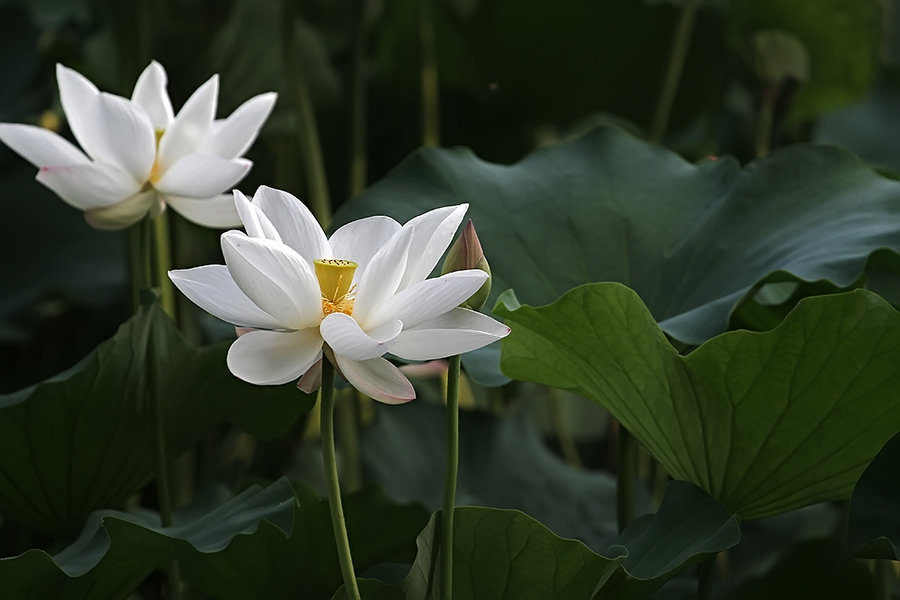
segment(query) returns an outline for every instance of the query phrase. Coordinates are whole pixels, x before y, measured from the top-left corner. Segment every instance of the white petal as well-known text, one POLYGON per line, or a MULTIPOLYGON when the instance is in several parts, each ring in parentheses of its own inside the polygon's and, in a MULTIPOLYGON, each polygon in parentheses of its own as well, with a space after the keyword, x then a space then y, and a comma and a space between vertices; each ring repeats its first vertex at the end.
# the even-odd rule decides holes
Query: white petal
POLYGON ((98 149, 102 155, 102 142, 97 136, 97 103, 99 99, 99 90, 88 80, 79 73, 60 64, 56 64, 56 71, 61 103, 70 129, 78 142, 88 155, 94 158, 98 158, 98 149))
POLYGON ((404 330, 394 341, 390 351, 397 356, 409 360, 429 360, 457 355, 483 347, 508 335, 510 329, 501 323, 479 312, 461 308, 456 308, 440 316, 421 323, 411 330, 404 330))
POLYGON ((241 105, 226 119, 214 122, 210 133, 204 142, 200 151, 214 154, 227 158, 235 158, 244 154, 256 138, 261 127, 271 112, 277 97, 276 93, 267 93, 253 97, 241 105))
POLYGON ((137 80, 131 99, 147 113, 154 129, 161 132, 166 129, 173 119, 173 109, 166 89, 167 83, 167 76, 165 70, 155 59, 146 67, 137 80))
POLYGON ((240 379, 256 385, 278 385, 297 379, 307 371, 321 356, 322 340, 316 327, 312 327, 291 332, 251 331, 241 336, 230 346, 227 357, 227 363, 231 372, 240 379))
POLYGON ((205 198, 213 196, 231 188, 244 177, 253 164, 245 159, 226 159, 210 154, 189 154, 177 161, 172 167, 165 171, 161 178, 153 186, 164 194, 200 198, 205 198))
POLYGON ((382 247, 370 261, 361 277, 357 278, 358 284, 353 313, 355 319, 368 328, 368 319, 375 309, 385 301, 396 293, 407 264, 407 257, 414 231, 411 227, 399 231, 382 247))
POLYGON ((233 190, 234 204, 247 234, 251 237, 256 237, 268 239, 281 242, 281 238, 274 226, 268 218, 257 205, 251 202, 243 193, 238 190, 233 190))
POLYGON ((30 125, 0 123, 0 140, 31 163, 38 167, 47 166, 85 164, 90 162, 87 156, 75 146, 57 134, 47 129, 30 125))
POLYGON ((143 192, 139 192, 124 200, 110 206, 87 210, 84 215, 88 223, 95 228, 105 230, 119 230, 127 227, 139 221, 146 216, 155 216, 162 212, 163 205, 157 194, 152 189, 143 192))
POLYGON ((223 194, 207 198, 189 198, 171 195, 164 196, 165 202, 181 215, 190 221, 205 227, 221 229, 227 229, 241 226, 241 222, 231 195, 223 194))
POLYGON ((414 227, 416 231, 410 249, 410 258, 406 272, 400 285, 401 290, 428 277, 453 239, 456 232, 468 208, 468 204, 462 204, 457 206, 443 207, 428 212, 415 218, 404 224, 404 228, 414 227))
POLYGON ((480 288, 488 276, 484 271, 473 269, 448 273, 438 278, 427 279, 401 291, 374 309, 366 323, 367 327, 376 327, 383 323, 395 319, 402 320, 405 329, 410 329, 425 321, 439 316, 457 306, 466 300, 480 288))
POLYGON ((164 170, 172 166, 181 158, 196 151, 203 143, 211 128, 215 115, 218 91, 218 76, 214 75, 194 92, 181 109, 160 139, 158 158, 160 168, 164 170))
POLYGON ((362 361, 354 361, 336 354, 337 365, 343 375, 353 387, 371 398, 387 404, 400 404, 415 399, 415 391, 412 385, 402 372, 387 360, 380 357, 362 361))
POLYGON ((156 151, 156 143, 155 132, 148 116, 140 107, 121 97, 101 92, 96 104, 97 116, 95 137, 98 143, 95 158, 117 165, 130 174, 138 181, 142 183, 148 179, 155 159, 156 151))
POLYGON ((232 276, 239 287, 255 304, 278 320, 285 328, 300 329, 318 324, 322 317, 321 291, 311 266, 288 246, 271 240, 249 237, 240 231, 227 231, 221 237, 223 254, 232 276))
POLYGON ((110 165, 90 163, 86 164, 41 167, 35 179, 52 190, 69 204, 83 210, 108 206, 120 202, 138 192, 140 185, 128 174, 110 165))
POLYGON ((260 186, 253 199, 275 226, 284 242, 309 261, 333 257, 329 243, 321 227, 307 207, 296 197, 286 192, 265 186, 260 186))
POLYGON ((321 386, 322 378, 322 358, 321 358, 311 366, 303 375, 297 383, 298 389, 307 394, 311 394, 318 390, 321 386))
POLYGON ((365 360, 381 356, 390 350, 391 343, 401 332, 403 325, 399 320, 391 321, 376 329, 368 332, 363 331, 353 317, 342 313, 332 313, 324 318, 320 325, 320 332, 324 340, 335 352, 352 360, 365 360))
POLYGON ((392 218, 385 216, 373 216, 348 223, 336 230, 328 240, 334 257, 355 262, 359 265, 356 274, 357 280, 361 277, 368 263, 383 245, 396 233, 401 229, 400 224, 392 218))
POLYGON ((219 319, 238 326, 260 329, 279 329, 283 326, 273 317, 255 305, 238 287, 225 265, 206 265, 190 269, 168 271, 168 275, 177 288, 189 299, 201 308, 219 319))

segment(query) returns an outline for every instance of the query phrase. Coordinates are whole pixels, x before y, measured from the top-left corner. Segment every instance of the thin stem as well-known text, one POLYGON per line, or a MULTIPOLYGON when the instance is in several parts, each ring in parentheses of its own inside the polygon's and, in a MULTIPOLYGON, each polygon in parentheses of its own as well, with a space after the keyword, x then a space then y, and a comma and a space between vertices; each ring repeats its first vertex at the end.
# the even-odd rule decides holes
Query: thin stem
POLYGON ((284 0, 282 20, 283 32, 283 51, 284 73, 293 101, 297 119, 298 139, 304 171, 309 183, 309 194, 312 212, 323 228, 327 228, 331 221, 332 213, 328 187, 319 135, 305 71, 299 64, 294 41, 294 31, 295 23, 292 0, 284 0))
POLYGON ((452 600, 453 560, 454 508, 455 503, 458 467, 458 452, 459 420, 458 399, 461 356, 457 355, 449 359, 447 390, 447 455, 443 509, 441 515, 442 534, 441 539, 442 548, 441 553, 442 560, 441 567, 441 600, 452 600))
POLYGON ((174 286, 168 276, 168 272, 171 267, 171 246, 168 216, 168 212, 164 211, 153 220, 154 246, 155 259, 154 264, 155 269, 154 278, 154 283, 160 290, 160 303, 163 309, 170 317, 175 318, 175 295, 174 286))
POLYGON ((650 142, 659 143, 666 131, 671 111, 679 85, 692 33, 696 12, 698 5, 698 0, 687 0, 682 8, 675 34, 670 48, 669 59, 661 91, 650 131, 650 142))
POLYGON ((617 509, 618 529, 620 534, 627 525, 633 521, 635 516, 635 504, 637 469, 637 443, 635 439, 625 428, 618 424, 618 458, 617 481, 617 509))
POLYGON ((717 555, 713 555, 700 563, 698 577, 697 600, 709 600, 712 596, 712 590, 714 579, 715 579, 717 555))
POLYGON ((320 423, 323 458, 329 497, 329 504, 336 547, 343 577, 346 597, 352 600, 360 600, 360 593, 357 585, 342 506, 335 452, 334 427, 334 368, 326 358, 322 360, 322 383, 320 391, 320 423))
POLYGON ((367 181, 367 115, 366 111, 367 93, 365 70, 366 26, 366 0, 356 0, 356 19, 354 23, 354 38, 352 72, 350 129, 351 141, 351 157, 349 183, 350 198, 357 195, 365 188, 367 181))
POLYGON ((766 85, 762 91, 755 133, 755 153, 757 158, 763 157, 769 153, 771 142, 771 133, 773 125, 775 104, 778 88, 774 85, 766 85))
MULTIPOLYGON (((148 389, 154 425, 154 451, 156 471, 156 483, 161 525, 164 529, 173 525, 173 507, 172 503, 168 467, 169 458, 167 454, 165 433, 164 412, 162 404, 162 395, 157 386, 156 358, 151 353, 147 361, 147 372, 148 389)), ((168 599, 177 600, 181 597, 180 570, 177 560, 171 560, 167 572, 168 599)), ((152 338, 154 334, 152 327, 148 333, 150 337, 148 344, 152 349, 153 345, 152 338)))
POLYGON ((422 106, 423 146, 438 146, 440 142, 440 125, 438 73, 436 55, 436 47, 433 18, 433 0, 419 0, 419 27, 422 58, 421 85, 422 106))
POLYGON ((343 398, 337 412, 337 424, 340 434, 338 441, 341 451, 345 489, 349 492, 357 491, 362 485, 362 471, 360 461, 360 455, 358 425, 358 409, 356 395, 351 387, 341 393, 343 398))
POLYGON ((551 419, 553 428, 562 453, 567 463, 576 468, 583 468, 583 463, 580 457, 574 440, 565 422, 562 407, 562 401, 558 389, 549 386, 551 419))

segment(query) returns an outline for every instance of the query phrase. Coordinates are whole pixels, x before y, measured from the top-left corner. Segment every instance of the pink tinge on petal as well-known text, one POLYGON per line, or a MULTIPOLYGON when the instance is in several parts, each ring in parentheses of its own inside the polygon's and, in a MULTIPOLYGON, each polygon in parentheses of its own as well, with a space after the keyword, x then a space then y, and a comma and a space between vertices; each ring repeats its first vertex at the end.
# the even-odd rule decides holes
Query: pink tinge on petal
POLYGON ((240 337, 245 334, 257 330, 256 328, 248 327, 244 327, 236 326, 235 328, 235 332, 237 337, 240 337))
POLYGON ((297 387, 304 393, 311 394, 318 390, 321 386, 322 380, 322 359, 313 364, 310 368, 300 379, 297 383, 297 387))
POLYGON ((441 359, 421 363, 400 365, 399 369, 407 376, 410 377, 429 378, 443 375, 447 373, 449 365, 448 361, 441 359))

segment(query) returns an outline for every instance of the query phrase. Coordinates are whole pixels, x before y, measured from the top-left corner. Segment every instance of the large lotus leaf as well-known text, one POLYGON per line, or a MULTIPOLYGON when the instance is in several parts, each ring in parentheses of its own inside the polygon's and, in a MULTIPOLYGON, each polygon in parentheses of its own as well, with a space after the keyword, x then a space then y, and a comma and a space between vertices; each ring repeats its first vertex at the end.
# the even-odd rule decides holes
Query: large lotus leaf
POLYGON ((298 391, 295 386, 255 387, 231 376, 225 364, 225 345, 190 348, 156 303, 143 306, 119 331, 73 368, 37 385, 0 398, 0 514, 57 537, 78 532, 86 515, 95 509, 119 506, 154 477, 154 431, 151 394, 156 394, 162 401, 168 450, 172 459, 191 447, 204 432, 229 420, 260 436, 272 438, 284 433, 302 412, 310 409, 315 399, 298 391))
POLYGON ((845 287, 859 279, 870 253, 882 247, 900 251, 900 184, 880 177, 853 155, 837 148, 801 145, 781 150, 742 169, 730 158, 693 165, 671 152, 646 143, 614 128, 600 128, 572 142, 540 151, 511 166, 484 163, 467 150, 419 150, 376 185, 343 206, 336 216, 337 224, 374 213, 386 213, 402 221, 436 206, 467 202, 492 269, 494 295, 512 286, 521 300, 535 305, 551 302, 576 285, 598 281, 619 281, 637 291, 665 332, 681 341, 696 345, 725 330, 733 308, 770 274, 812 281, 826 279, 845 287))
POLYGON ((69 547, 52 557, 42 550, 33 549, 13 558, 0 559, 0 596, 7 598, 52 599, 56 600, 125 599, 156 568, 171 558, 187 560, 195 556, 214 555, 241 539, 258 537, 262 528, 277 532, 283 539, 291 532, 297 501, 290 483, 283 479, 263 489, 254 486, 222 505, 195 519, 166 528, 160 527, 158 515, 151 513, 140 515, 115 511, 100 511, 92 513, 81 534, 69 547))
MULTIPOLYGON (((604 550, 617 532, 615 509, 615 479, 607 473, 585 471, 568 465, 548 448, 523 410, 504 418, 477 412, 462 411, 460 415, 460 444, 457 505, 478 505, 522 510, 560 535, 579 539, 595 550, 604 550)), ((420 501, 432 510, 442 507, 446 451, 446 410, 420 401, 400 406, 375 406, 376 423, 362 433, 362 454, 366 476, 399 501, 420 501)))
MULTIPOLYGON (((578 541, 558 537, 543 525, 519 511, 474 507, 457 508, 454 517, 453 597, 468 598, 587 600, 593 598, 624 599, 645 598, 686 566, 737 544, 740 540, 740 529, 736 518, 705 493, 687 482, 670 482, 658 513, 641 518, 629 525, 604 555, 595 553, 578 541)), ((361 587, 366 598, 416 600, 439 598, 440 562, 440 513, 436 513, 418 539, 419 553, 405 580, 391 587, 375 580, 361 580, 361 587)))
POLYGON ((874 78, 884 25, 884 5, 877 0, 732 0, 728 5, 728 20, 735 43, 746 53, 749 49, 751 35, 762 30, 778 30, 793 36, 802 43, 808 54, 809 78, 799 89, 791 113, 796 119, 809 119, 859 98, 868 90, 874 78))
POLYGON ((764 517, 823 500, 847 498, 856 480, 884 442, 900 430, 900 407, 895 398, 900 379, 900 315, 879 296, 864 290, 804 299, 776 329, 761 334, 742 331, 724 333, 683 357, 671 346, 636 293, 616 283, 604 283, 576 287, 553 304, 538 308, 517 305, 511 293, 494 309, 511 323, 513 331, 503 342, 501 367, 508 376, 573 390, 605 406, 660 462, 673 477, 694 482, 744 519, 764 517))
POLYGON ((859 556, 900 560, 900 550, 897 545, 900 540, 900 471, 900 433, 889 440, 862 474, 854 489, 851 500, 847 536, 847 546, 859 556))
MULTIPOLYGON (((182 574, 192 587, 202 590, 218 600, 244 600, 248 598, 289 598, 300 597, 311 600, 328 600, 342 582, 327 501, 303 489, 297 489, 299 504, 288 537, 271 525, 263 524, 256 535, 237 538, 226 548, 214 554, 195 554, 181 561, 182 574)), ((391 502, 380 490, 368 488, 342 499, 355 569, 361 574, 381 562, 411 562, 415 554, 415 538, 428 521, 428 512, 421 505, 399 505, 391 502)))

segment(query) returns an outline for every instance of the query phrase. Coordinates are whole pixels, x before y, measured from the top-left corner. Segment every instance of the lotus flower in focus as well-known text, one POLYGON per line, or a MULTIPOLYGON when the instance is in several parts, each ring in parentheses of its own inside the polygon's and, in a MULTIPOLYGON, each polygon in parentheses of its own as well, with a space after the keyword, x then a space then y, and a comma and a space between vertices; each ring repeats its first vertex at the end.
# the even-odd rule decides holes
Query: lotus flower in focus
POLYGON ((0 140, 40 169, 36 178, 71 205, 83 211, 88 222, 99 229, 122 229, 145 217, 158 215, 167 205, 191 221, 207 227, 229 228, 240 225, 231 194, 224 194, 246 175, 253 163, 241 157, 252 143, 273 107, 277 95, 268 92, 251 98, 224 120, 215 120, 218 91, 218 75, 214 75, 192 94, 176 116, 166 90, 167 76, 162 66, 154 61, 141 74, 129 99, 99 91, 89 80, 73 70, 57 64, 57 77, 62 105, 70 128, 81 149, 49 130, 25 124, 0 124, 0 140))
POLYGON ((221 239, 225 263, 169 272, 171 280, 188 298, 215 316, 239 327, 242 333, 228 351, 228 365, 233 374, 253 384, 281 384, 301 378, 299 386, 307 392, 315 388, 323 353, 352 385, 370 397, 390 404, 412 400, 416 393, 405 375, 382 355, 389 353, 407 360, 430 360, 475 350, 507 335, 510 329, 484 314, 457 306, 482 287, 489 275, 478 269, 456 271, 436 278, 427 278, 450 243, 467 209, 466 205, 438 208, 401 225, 389 217, 378 216, 347 223, 328 239, 308 209, 291 194, 261 186, 252 202, 236 190, 235 201, 247 232, 227 231, 221 239))

